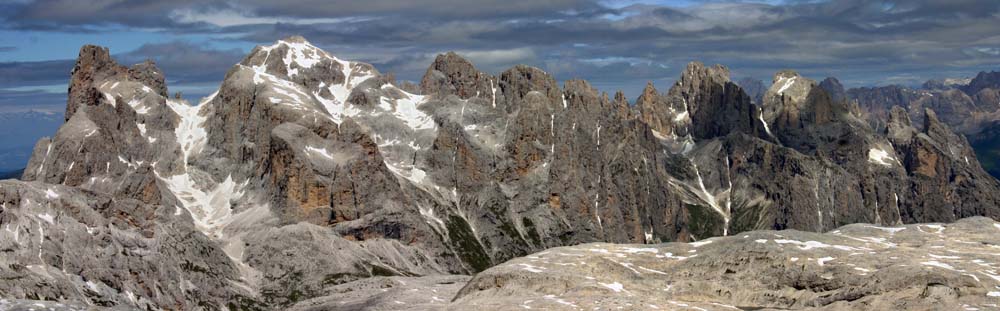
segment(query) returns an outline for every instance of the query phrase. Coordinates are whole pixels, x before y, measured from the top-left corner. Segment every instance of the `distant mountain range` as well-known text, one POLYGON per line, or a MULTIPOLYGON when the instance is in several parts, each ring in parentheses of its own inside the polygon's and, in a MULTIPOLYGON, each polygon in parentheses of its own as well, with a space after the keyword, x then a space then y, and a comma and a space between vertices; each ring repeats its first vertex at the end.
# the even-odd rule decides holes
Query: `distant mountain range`
MULTIPOLYGON (((488 297, 513 296, 497 308, 512 308, 540 292, 570 288, 584 297, 589 289, 616 296, 685 290, 672 295, 749 309, 888 305, 867 302, 895 298, 911 306, 946 309, 987 304, 999 279, 982 274, 966 276, 977 263, 931 265, 949 270, 899 269, 858 282, 843 281, 898 254, 908 264, 948 259, 946 250, 987 251, 988 233, 996 223, 982 217, 960 222, 947 229, 941 225, 883 228, 914 223, 951 222, 976 215, 1000 220, 1000 183, 984 170, 967 140, 949 126, 962 116, 990 119, 976 98, 991 96, 987 82, 941 91, 889 88, 843 90, 835 79, 818 82, 786 69, 775 74, 769 87, 747 84, 752 96, 731 80, 728 67, 689 63, 670 86, 647 85, 634 104, 621 93, 607 94, 578 79, 559 84, 546 71, 521 64, 492 76, 454 52, 438 55, 417 86, 400 84, 368 64, 340 59, 295 36, 256 49, 229 70, 216 92, 195 104, 168 97, 166 79, 152 60, 128 67, 115 62, 106 48, 84 45, 72 72, 64 121, 55 134, 38 141, 20 180, 0 181, 0 247, 1 297, 103 306, 124 305, 142 309, 364 309, 399 281, 421 285, 411 296, 464 309, 489 306, 488 297), (618 245, 563 247, 593 242, 640 244, 695 242, 653 247, 618 245), (865 259, 852 268, 845 263, 855 252, 865 259), (776 291, 751 299, 744 289, 776 291), (705 260, 696 248, 718 241, 703 252, 720 260, 705 260), (724 286, 689 283, 703 276, 724 286), (965 104, 938 100, 944 96, 970 100, 965 104), (579 279, 596 270, 602 279, 579 279), (870 223, 815 235, 853 223, 870 223), (557 258, 565 270, 541 258, 557 258), (691 259, 689 267, 667 262, 691 259), (823 268, 838 257, 837 270, 823 268)), ((660 305, 673 299, 642 300, 660 305)), ((982 128, 962 123, 959 130, 982 128)))
MULTIPOLYGON (((877 129, 885 127, 892 108, 896 106, 902 107, 912 119, 918 120, 923 118, 924 109, 931 109, 935 111, 940 120, 959 133, 967 137, 986 169, 994 176, 1000 177, 1000 139, 997 135, 1000 131, 1000 72, 982 72, 973 78, 952 78, 926 81, 921 88, 912 88, 895 85, 845 89, 836 78, 827 78, 820 85, 836 100, 843 99, 854 105, 872 127, 877 129)), ((744 79, 739 82, 751 94, 762 87, 762 81, 751 79, 744 79)))

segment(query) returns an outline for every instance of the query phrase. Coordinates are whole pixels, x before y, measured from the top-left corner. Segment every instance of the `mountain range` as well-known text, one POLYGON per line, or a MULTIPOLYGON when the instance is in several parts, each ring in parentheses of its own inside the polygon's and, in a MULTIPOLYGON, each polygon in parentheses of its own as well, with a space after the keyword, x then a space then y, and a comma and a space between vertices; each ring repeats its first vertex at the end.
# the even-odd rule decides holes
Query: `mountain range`
MULTIPOLYGON (((2 297, 59 301, 78 306, 127 306, 142 309, 329 309, 360 298, 352 308, 413 308, 411 304, 370 300, 395 282, 415 282, 417 292, 442 285, 441 301, 421 308, 512 307, 537 288, 572 290, 581 280, 549 273, 555 266, 531 261, 547 254, 582 257, 580 264, 596 271, 607 258, 579 253, 608 253, 609 258, 627 258, 611 267, 658 271, 681 283, 684 275, 720 273, 714 284, 735 281, 760 294, 759 274, 787 268, 804 271, 781 280, 771 299, 750 299, 747 292, 687 282, 676 286, 711 309, 711 303, 748 309, 818 307, 864 309, 890 297, 921 307, 989 304, 1000 278, 988 273, 974 283, 966 275, 976 263, 927 272, 923 269, 881 270, 870 279, 889 284, 880 289, 854 282, 822 281, 856 270, 826 262, 858 252, 874 265, 879 251, 915 264, 935 251, 934 243, 959 243, 941 236, 969 237, 974 245, 953 250, 986 252, 994 246, 996 222, 982 218, 963 220, 926 236, 920 226, 884 228, 903 224, 953 222, 976 215, 1000 220, 1000 183, 986 172, 962 132, 981 126, 955 126, 960 115, 990 119, 990 112, 932 99, 873 107, 899 96, 976 99, 997 95, 988 77, 974 79, 966 86, 917 94, 895 89, 845 90, 834 80, 817 82, 788 69, 775 74, 770 88, 754 85, 752 96, 731 79, 727 67, 690 63, 665 93, 650 82, 633 104, 621 93, 605 94, 581 79, 560 84, 544 70, 519 64, 494 77, 453 52, 438 55, 418 84, 400 83, 368 64, 339 59, 297 36, 256 48, 227 72, 217 91, 195 105, 169 96, 165 77, 152 60, 128 67, 115 62, 106 48, 84 45, 72 71, 64 122, 54 136, 38 141, 20 180, 0 181, 0 268, 2 297), (713 242, 699 259, 686 260, 684 268, 644 260, 694 255, 694 248, 713 242), (812 249, 809 268, 773 258, 812 249), (856 223, 868 223, 887 235, 875 235, 850 226, 822 235, 807 232, 825 232, 856 223), (876 248, 872 245, 906 245, 906 251, 876 248), (806 243, 786 250, 778 240, 806 243), (585 243, 659 244, 650 250, 641 246, 585 243), (912 291, 887 290, 895 284, 912 291)), ((635 290, 626 278, 652 288, 661 282, 624 273, 618 279, 600 279, 605 294, 645 296, 650 289, 635 290)), ((548 308, 601 307, 601 302, 574 302, 547 293, 548 308)), ((671 298, 643 301, 668 308, 671 298)), ((618 296, 603 303, 628 304, 618 296)))

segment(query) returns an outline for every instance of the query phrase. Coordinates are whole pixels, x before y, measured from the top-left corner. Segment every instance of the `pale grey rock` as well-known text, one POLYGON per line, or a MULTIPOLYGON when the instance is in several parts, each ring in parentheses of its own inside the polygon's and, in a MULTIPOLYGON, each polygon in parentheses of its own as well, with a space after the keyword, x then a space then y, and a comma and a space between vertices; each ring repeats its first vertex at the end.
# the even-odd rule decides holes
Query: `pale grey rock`
POLYGON ((513 260, 478 274, 460 291, 446 309, 510 309, 523 308, 560 310, 623 309, 667 309, 700 308, 708 310, 857 310, 996 309, 1000 282, 993 268, 997 257, 992 255, 1000 225, 986 218, 969 218, 950 224, 930 224, 884 227, 863 224, 849 225, 824 234, 795 231, 757 231, 685 244, 634 245, 597 243, 555 248, 513 260))
POLYGON ((223 307, 229 302, 249 294, 238 285, 241 281, 229 258, 205 236, 198 232, 187 215, 176 208, 145 204, 133 199, 118 199, 71 187, 34 182, 4 181, 0 183, 2 231, 0 245, 4 251, 0 259, 0 272, 5 280, 0 286, 3 297, 66 301, 106 307, 122 305, 140 308, 166 308, 193 309, 198 306, 223 307))
POLYGON ((460 275, 443 275, 445 276, 411 277, 374 277, 331 287, 327 295, 298 303, 289 309, 297 311, 316 310, 442 310, 445 306, 466 283, 471 277, 460 275))

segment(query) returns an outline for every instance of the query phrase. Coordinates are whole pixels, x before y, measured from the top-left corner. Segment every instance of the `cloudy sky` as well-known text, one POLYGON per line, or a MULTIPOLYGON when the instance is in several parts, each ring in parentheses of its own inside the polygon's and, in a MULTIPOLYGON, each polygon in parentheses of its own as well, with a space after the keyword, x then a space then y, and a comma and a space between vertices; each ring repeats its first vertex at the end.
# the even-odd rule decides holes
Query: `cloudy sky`
POLYGON ((631 99, 635 97, 648 80, 665 90, 688 61, 723 64, 731 68, 734 78, 753 77, 769 82, 775 71, 792 68, 814 79, 836 76, 847 86, 899 84, 914 85, 930 78, 969 77, 980 71, 1000 70, 1000 0, 816 1, 736 1, 635 0, 623 1, 566 0, 434 0, 418 1, 372 0, 359 1, 313 0, 0 0, 0 111, 41 108, 63 110, 68 75, 81 44, 106 45, 121 63, 134 63, 150 57, 166 72, 171 91, 181 91, 191 97, 208 93, 218 85, 226 70, 257 44, 266 44, 291 35, 302 35, 316 45, 341 58, 370 62, 383 72, 392 72, 402 80, 418 80, 437 52, 456 51, 470 59, 481 69, 495 74, 515 64, 528 64, 542 68, 560 79, 585 78, 604 91, 624 90, 631 99))

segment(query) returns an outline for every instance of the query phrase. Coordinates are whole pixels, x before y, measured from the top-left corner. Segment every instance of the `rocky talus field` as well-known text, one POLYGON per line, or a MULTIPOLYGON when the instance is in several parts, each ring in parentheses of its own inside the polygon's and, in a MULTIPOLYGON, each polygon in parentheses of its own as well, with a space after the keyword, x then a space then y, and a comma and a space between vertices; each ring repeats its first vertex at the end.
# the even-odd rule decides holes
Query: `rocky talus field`
POLYGON ((228 71, 215 93, 194 103, 169 96, 167 80, 153 60, 127 67, 116 62, 105 47, 83 46, 71 75, 64 123, 53 137, 40 139, 20 180, 0 180, 0 309, 25 310, 512 310, 516 309, 739 310, 827 309, 832 310, 999 310, 1000 183, 982 168, 968 141, 928 106, 890 107, 880 114, 869 113, 828 81, 818 83, 789 69, 776 73, 772 86, 749 97, 722 65, 689 64, 671 86, 648 85, 633 103, 623 93, 603 93, 582 80, 558 81, 538 68, 519 65, 492 76, 455 53, 439 54, 418 84, 399 82, 368 64, 340 59, 297 36, 256 48, 228 71))

